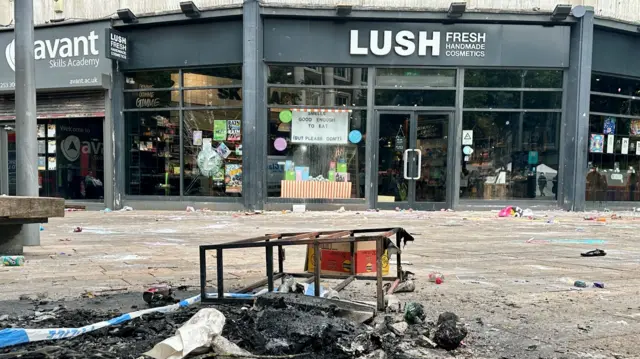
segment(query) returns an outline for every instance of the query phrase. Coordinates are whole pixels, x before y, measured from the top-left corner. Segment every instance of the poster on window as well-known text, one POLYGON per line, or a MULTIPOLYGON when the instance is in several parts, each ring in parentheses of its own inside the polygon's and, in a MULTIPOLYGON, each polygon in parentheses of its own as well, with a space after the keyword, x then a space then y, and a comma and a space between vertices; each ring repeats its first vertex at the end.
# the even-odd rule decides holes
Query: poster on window
POLYGON ((242 164, 225 164, 225 191, 228 193, 242 193, 242 164))
POLYGON ((227 138, 227 125, 226 120, 214 120, 213 139, 215 141, 225 141, 227 138))
POLYGON ((242 140, 241 139, 241 121, 239 120, 227 120, 227 129, 228 127, 227 136, 227 141, 231 141, 233 142, 242 140))
POLYGON ((630 133, 631 135, 640 136, 640 119, 632 119, 630 123, 630 133))
POLYGON ((629 138, 624 138, 622 139, 621 148, 621 153, 626 155, 627 154, 629 153, 629 138))
POLYGON ((591 134, 589 149, 590 153, 603 153, 604 145, 604 135, 600 134, 591 134))
POLYGON ((616 130, 616 118, 610 117, 606 117, 604 123, 603 133, 608 135, 611 134, 615 134, 616 130))
POLYGON ((291 131, 291 142, 305 144, 348 144, 349 117, 349 112, 345 111, 333 112, 333 110, 294 110, 292 114, 291 131))

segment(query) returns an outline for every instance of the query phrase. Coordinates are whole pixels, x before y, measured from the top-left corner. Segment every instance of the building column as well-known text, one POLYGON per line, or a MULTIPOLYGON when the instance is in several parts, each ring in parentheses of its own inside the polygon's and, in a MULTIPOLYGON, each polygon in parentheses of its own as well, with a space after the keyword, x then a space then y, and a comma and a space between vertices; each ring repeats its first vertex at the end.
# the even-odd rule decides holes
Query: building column
POLYGON ((0 195, 9 195, 9 171, 8 162, 9 164, 8 155, 8 134, 5 126, 0 126, 0 195))
POLYGON ((243 110, 242 118, 243 156, 243 195, 245 207, 250 210, 261 210, 264 206, 266 192, 267 174, 267 156, 268 150, 267 137, 268 125, 266 115, 266 103, 265 99, 266 83, 266 66, 263 61, 263 28, 259 0, 245 0, 243 4, 243 110))
POLYGON ((562 129, 563 149, 564 154, 562 159, 562 198, 558 197, 560 204, 565 210, 576 211, 583 211, 585 207, 585 198, 587 167, 587 156, 590 96, 594 23, 594 11, 592 7, 586 7, 586 12, 571 29, 570 46, 570 60, 566 85, 567 99, 562 129))
POLYGON ((110 118, 105 118, 105 179, 108 175, 111 179, 111 184, 107 190, 112 192, 106 205, 115 210, 122 208, 126 182, 125 170, 127 172, 125 156, 130 155, 125 142, 125 123, 122 109, 124 108, 124 75, 118 71, 118 65, 116 61, 113 61, 110 96, 111 101, 110 110, 105 114, 110 118), (110 172, 107 174, 107 168, 106 159, 108 155, 112 161, 110 172), (107 153, 107 141, 112 145, 107 153))

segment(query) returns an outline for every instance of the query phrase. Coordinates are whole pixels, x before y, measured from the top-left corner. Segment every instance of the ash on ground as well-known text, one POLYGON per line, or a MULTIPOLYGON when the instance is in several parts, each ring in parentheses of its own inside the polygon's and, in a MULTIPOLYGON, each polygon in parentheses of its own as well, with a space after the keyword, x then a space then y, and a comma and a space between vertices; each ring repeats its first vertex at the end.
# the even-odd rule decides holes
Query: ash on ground
MULTIPOLYGON (((305 353, 305 358, 311 359, 330 358, 413 359, 447 357, 454 355, 465 357, 465 348, 447 352, 444 348, 454 350, 466 334, 466 330, 455 315, 450 313, 439 318, 437 323, 413 319, 409 325, 402 314, 389 315, 379 314, 366 324, 357 323, 344 318, 334 316, 331 311, 303 308, 287 305, 257 308, 225 305, 215 307, 225 315, 226 320, 222 336, 255 355, 288 355, 305 353)), ((203 306, 197 305, 174 313, 167 314, 153 313, 125 323, 105 328, 71 339, 40 342, 0 349, 0 358, 138 358, 156 344, 173 335, 178 328, 198 311, 203 306)), ((11 327, 22 328, 44 328, 77 327, 113 318, 120 313, 81 309, 73 310, 58 307, 48 312, 37 312, 33 315, 6 319, 0 323, 0 330, 11 327)))

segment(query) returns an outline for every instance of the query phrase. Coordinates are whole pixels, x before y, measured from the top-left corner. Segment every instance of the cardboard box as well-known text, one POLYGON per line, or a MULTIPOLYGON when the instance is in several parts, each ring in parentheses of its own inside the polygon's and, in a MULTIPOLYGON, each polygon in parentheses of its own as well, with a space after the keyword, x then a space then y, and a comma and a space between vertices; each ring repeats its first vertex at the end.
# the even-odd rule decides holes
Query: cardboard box
MULTIPOLYGON (((350 243, 332 243, 320 245, 321 255, 320 267, 321 269, 321 274, 351 274, 350 243)), ((376 241, 370 242, 359 242, 355 244, 355 274, 375 274, 377 269, 376 264, 376 241)), ((305 266, 305 271, 312 273, 314 272, 314 265, 313 261, 314 255, 314 250, 313 245, 308 245, 305 266)), ((382 274, 386 276, 389 272, 389 261, 386 249, 382 258, 382 274)))

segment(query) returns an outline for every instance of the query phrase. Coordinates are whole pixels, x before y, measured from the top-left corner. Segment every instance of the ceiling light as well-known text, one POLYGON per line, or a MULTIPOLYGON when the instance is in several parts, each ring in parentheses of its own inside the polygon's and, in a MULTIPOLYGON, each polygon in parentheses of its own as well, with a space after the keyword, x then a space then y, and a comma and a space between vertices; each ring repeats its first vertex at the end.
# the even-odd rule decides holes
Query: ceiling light
POLYGON ((451 3, 447 13, 447 17, 452 18, 460 18, 466 10, 466 2, 455 2, 451 3))
POLYGON ((193 1, 184 1, 180 2, 180 7, 182 11, 186 16, 191 18, 195 18, 200 16, 200 12, 199 8, 195 5, 193 1))
POLYGON ((120 20, 121 20, 125 23, 136 23, 138 20, 134 13, 129 9, 127 8, 123 8, 125 9, 118 9, 117 11, 117 15, 120 20))
POLYGON ((566 19, 571 13, 572 6, 571 5, 563 4, 558 4, 554 9, 551 16, 551 20, 556 21, 561 21, 566 19))
POLYGON ((351 14, 352 10, 352 6, 350 5, 337 5, 336 8, 336 14, 339 16, 347 16, 351 14))

